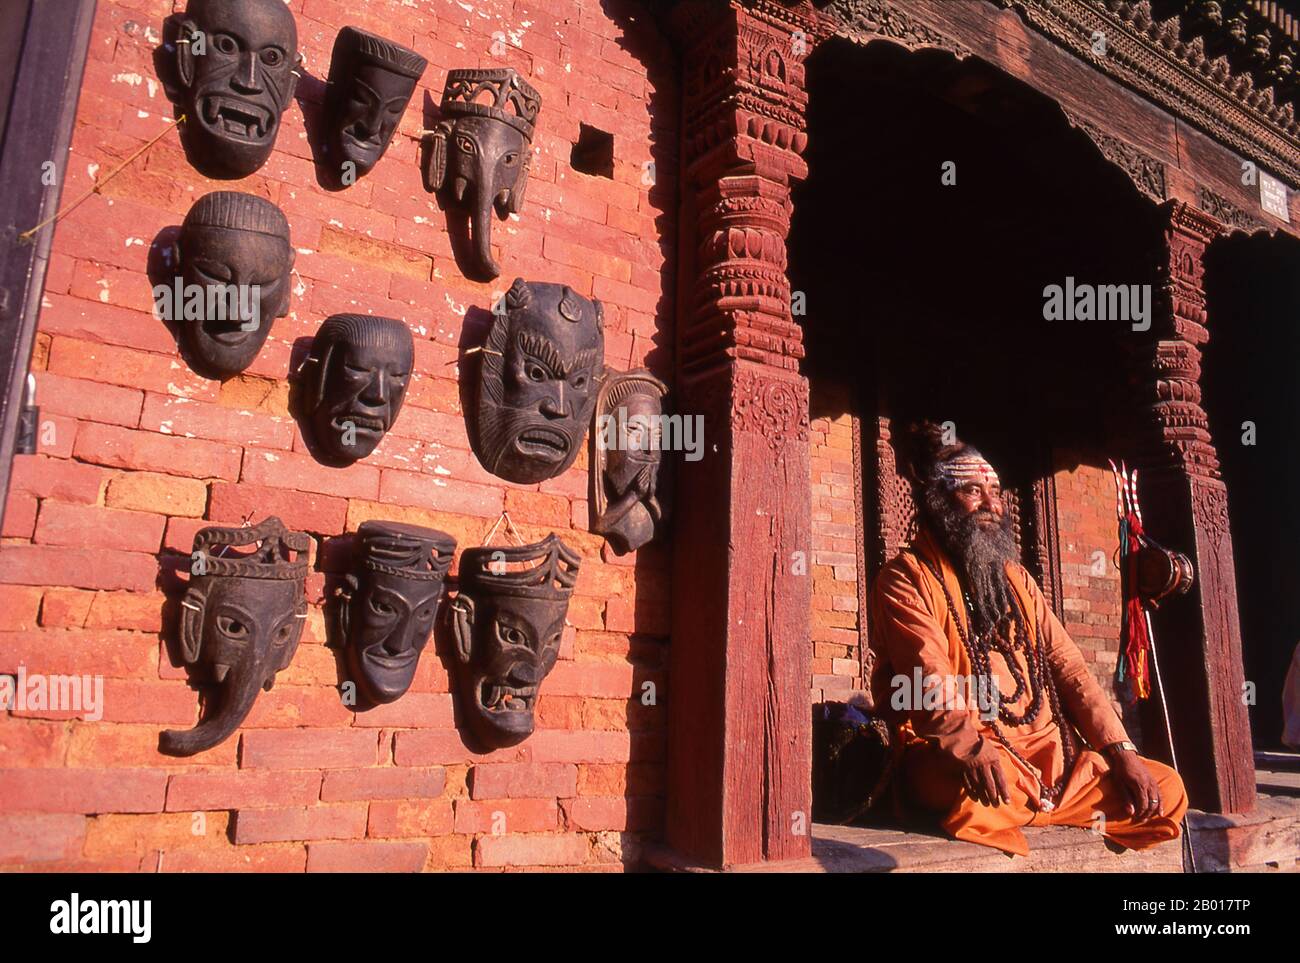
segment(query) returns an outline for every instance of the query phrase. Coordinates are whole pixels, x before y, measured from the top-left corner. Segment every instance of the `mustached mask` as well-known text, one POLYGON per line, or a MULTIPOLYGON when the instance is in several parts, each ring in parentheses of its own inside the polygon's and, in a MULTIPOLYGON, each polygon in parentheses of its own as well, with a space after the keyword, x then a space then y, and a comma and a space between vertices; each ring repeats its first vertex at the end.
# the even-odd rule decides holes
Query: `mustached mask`
POLYGON ((561 474, 575 461, 590 421, 598 387, 604 373, 603 309, 599 301, 588 300, 564 285, 515 280, 494 319, 481 352, 476 418, 469 424, 470 445, 481 464, 491 473, 516 483, 535 483, 561 474))
POLYGON ((357 532, 356 572, 347 576, 336 613, 339 636, 345 640, 350 675, 362 695, 373 704, 394 702, 408 690, 431 632, 442 588, 456 546, 455 538, 443 532, 408 524, 372 520, 362 523, 357 532))
POLYGON ((541 105, 540 94, 512 68, 493 69, 461 69, 449 71, 441 103, 442 119, 430 136, 425 185, 430 192, 445 191, 449 205, 466 213, 470 221, 474 262, 471 269, 477 280, 491 280, 501 272, 491 253, 491 217, 493 210, 503 219, 522 210, 528 177, 532 136, 541 105))
POLYGON ((240 178, 256 172, 268 159, 280 130, 282 114, 293 98, 296 81, 295 69, 300 60, 295 19, 283 0, 190 0, 182 19, 176 49, 176 65, 186 120, 180 131, 192 163, 201 172, 211 177, 240 178))
POLYGON ((249 366, 265 344, 275 318, 287 315, 291 300, 290 275, 294 260, 288 223, 280 208, 260 197, 236 192, 214 192, 201 197, 188 211, 174 248, 183 288, 165 291, 171 303, 172 320, 176 321, 189 363, 202 374, 220 378, 232 377, 249 366))
POLYGON ((406 324, 396 319, 342 313, 328 318, 317 332, 304 367, 308 413, 315 442, 326 459, 341 465, 369 456, 397 419, 414 364, 414 341, 406 324))
POLYGON ((459 593, 450 604, 457 653, 459 705, 473 736, 483 748, 504 748, 521 742, 533 732, 535 711, 540 685, 557 660, 569 602, 579 571, 580 558, 553 534, 539 543, 518 547, 477 547, 463 551, 459 568, 459 593))
POLYGON ((355 176, 367 174, 385 153, 427 64, 425 59, 413 50, 358 28, 347 26, 340 31, 334 44, 325 103, 325 113, 332 153, 331 162, 343 174, 345 164, 352 163, 355 176))
POLYGON ((633 551, 653 539, 665 515, 658 490, 662 465, 662 415, 667 386, 644 369, 607 377, 596 397, 591 485, 592 531, 603 534, 618 555, 633 551))
POLYGON ((271 688, 277 672, 289 667, 301 637, 307 608, 304 594, 309 535, 286 530, 278 518, 271 517, 250 528, 206 527, 195 535, 191 581, 181 603, 179 642, 184 662, 203 666, 218 687, 217 697, 197 726, 189 731, 167 730, 160 735, 160 751, 185 757, 216 746, 233 734, 247 717, 260 691, 271 688), (251 554, 231 555, 227 550, 244 546, 257 546, 251 554))

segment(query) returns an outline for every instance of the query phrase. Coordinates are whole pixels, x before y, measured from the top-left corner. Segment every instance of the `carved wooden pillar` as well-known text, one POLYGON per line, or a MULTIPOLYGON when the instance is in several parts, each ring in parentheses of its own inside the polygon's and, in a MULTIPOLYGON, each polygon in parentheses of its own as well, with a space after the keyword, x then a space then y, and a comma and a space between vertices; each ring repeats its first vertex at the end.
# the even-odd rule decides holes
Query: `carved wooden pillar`
MULTIPOLYGON (((1209 337, 1202 279, 1205 247, 1223 229, 1213 217, 1179 202, 1168 204, 1164 242, 1157 260, 1151 340, 1140 354, 1139 381, 1146 415, 1140 488, 1146 529, 1163 544, 1189 554, 1196 568, 1196 580, 1188 596, 1168 599, 1154 615, 1155 636, 1179 765, 1193 806, 1215 812, 1245 812, 1253 806, 1255 795, 1253 756, 1247 711, 1243 701, 1243 670, 1231 535, 1228 527, 1227 494, 1201 402, 1200 375, 1201 349, 1209 337)), ((1155 717, 1143 719, 1146 732, 1160 732, 1164 724, 1155 717)))
POLYGON ((756 0, 749 6, 698 3, 679 6, 676 22, 684 66, 682 224, 676 387, 683 413, 704 416, 705 457, 682 463, 676 495, 667 822, 667 844, 680 857, 713 867, 809 855, 811 811, 810 621, 812 552, 807 382, 798 372, 803 334, 791 315, 785 244, 791 216, 790 186, 804 176, 805 106, 802 59, 812 44, 812 18, 769 0, 756 0))

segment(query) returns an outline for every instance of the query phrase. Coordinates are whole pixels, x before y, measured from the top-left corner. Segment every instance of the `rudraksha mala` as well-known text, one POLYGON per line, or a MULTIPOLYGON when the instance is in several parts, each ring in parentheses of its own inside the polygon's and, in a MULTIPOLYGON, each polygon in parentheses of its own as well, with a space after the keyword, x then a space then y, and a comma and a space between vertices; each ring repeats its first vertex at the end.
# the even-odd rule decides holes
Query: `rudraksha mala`
MULTIPOLYGON (((1042 694, 1046 693, 1052 716, 1062 734, 1064 773, 1052 787, 1041 785, 1041 798, 1053 807, 1059 798, 1074 766, 1077 750, 1070 724, 1062 715, 1055 683, 1040 634, 1027 631, 1028 619, 1018 595, 1012 590, 1015 607, 987 633, 968 634, 940 571, 930 560, 913 550, 914 554, 933 574, 942 591, 949 611, 976 676, 993 679, 989 657, 994 648, 1002 655, 1017 686, 1009 700, 999 699, 998 717, 1012 727, 1024 726, 1036 720, 1042 710, 1042 694), (1031 700, 1022 715, 1017 716, 1006 705, 1018 702, 1027 689, 1031 700), (1027 681, 1014 656, 1017 648, 1024 652, 1029 676, 1027 681), (1005 628, 1011 621, 1017 626, 1014 636, 1022 641, 1018 644, 1011 640, 1012 633, 1005 628)), ((995 720, 987 720, 990 730, 1015 758, 1028 768, 1032 768, 1007 739, 995 720)))

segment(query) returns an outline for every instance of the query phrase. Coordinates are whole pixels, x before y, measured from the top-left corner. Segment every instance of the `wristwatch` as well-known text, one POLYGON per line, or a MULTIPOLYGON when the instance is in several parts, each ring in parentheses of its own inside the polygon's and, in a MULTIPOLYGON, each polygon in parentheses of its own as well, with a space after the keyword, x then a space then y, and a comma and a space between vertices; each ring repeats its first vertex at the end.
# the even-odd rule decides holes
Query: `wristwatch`
POLYGON ((1137 750, 1136 746, 1130 740, 1124 740, 1119 742, 1112 743, 1104 747, 1106 753, 1117 752, 1123 752, 1127 751, 1136 752, 1137 750))

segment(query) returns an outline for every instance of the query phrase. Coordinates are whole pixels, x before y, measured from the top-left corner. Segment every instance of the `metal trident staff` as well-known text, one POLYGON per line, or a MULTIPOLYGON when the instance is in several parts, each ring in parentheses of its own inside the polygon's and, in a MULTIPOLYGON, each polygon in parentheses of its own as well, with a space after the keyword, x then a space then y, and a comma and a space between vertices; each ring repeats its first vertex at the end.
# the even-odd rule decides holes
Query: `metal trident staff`
MULTIPOLYGON (((1172 728, 1159 667, 1150 612, 1139 596, 1132 566, 1128 564, 1130 553, 1146 542, 1137 490, 1137 468, 1130 473, 1123 459, 1117 469, 1113 460, 1108 459, 1117 490, 1117 517, 1119 528, 1119 563, 1126 592, 1125 607, 1135 606, 1141 611, 1145 636, 1141 640, 1138 664, 1143 665, 1143 657, 1149 655, 1152 673, 1161 708, 1172 769, 1179 771, 1172 735, 1172 728)), ((1184 815, 1182 826, 1187 848, 1189 865, 1192 873, 1197 872, 1189 821, 1184 815)), ((1150 693, 1142 678, 1135 678, 1132 683, 1137 699, 1147 698, 1150 693)), ((1120 681, 1124 680, 1125 653, 1121 652, 1116 673, 1120 681)), ((1135 627, 1132 619, 1125 617, 1126 634, 1131 635, 1135 627)), ((1127 645, 1132 646, 1131 637, 1127 645)))

